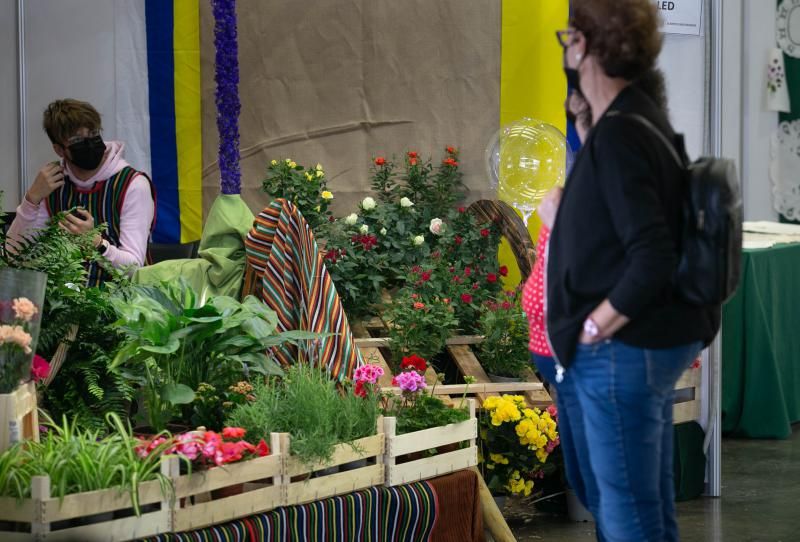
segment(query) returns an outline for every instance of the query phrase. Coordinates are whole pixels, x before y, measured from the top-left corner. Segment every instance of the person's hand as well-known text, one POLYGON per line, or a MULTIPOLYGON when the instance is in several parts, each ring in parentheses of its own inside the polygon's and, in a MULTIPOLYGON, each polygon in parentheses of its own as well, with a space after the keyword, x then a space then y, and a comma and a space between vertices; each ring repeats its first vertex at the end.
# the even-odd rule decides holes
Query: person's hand
POLYGON ((88 232, 94 228, 94 219, 88 211, 82 208, 78 208, 75 212, 79 214, 80 217, 70 213, 65 214, 60 223, 60 227, 66 231, 75 235, 80 235, 88 232))
POLYGON ((543 223, 547 228, 552 229, 557 213, 563 191, 562 187, 555 187, 549 192, 545 196, 541 202, 537 210, 543 223))
POLYGON ((64 184, 64 175, 62 166, 57 162, 50 162, 40 169, 32 185, 27 192, 26 197, 32 204, 37 205, 54 191, 64 184))

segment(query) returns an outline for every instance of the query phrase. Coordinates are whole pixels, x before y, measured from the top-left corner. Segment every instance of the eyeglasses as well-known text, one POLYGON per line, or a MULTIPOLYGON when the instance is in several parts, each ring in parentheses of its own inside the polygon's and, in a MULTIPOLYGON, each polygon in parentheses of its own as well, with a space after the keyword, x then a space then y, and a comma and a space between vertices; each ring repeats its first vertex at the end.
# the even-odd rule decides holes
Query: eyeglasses
POLYGON ((97 129, 89 132, 87 136, 80 135, 76 135, 71 137, 67 140, 66 145, 68 147, 74 144, 81 143, 87 140, 98 136, 101 134, 101 130, 97 129))
POLYGON ((572 29, 567 29, 565 30, 560 30, 556 31, 556 36, 559 43, 563 48, 567 48, 574 43, 573 37, 576 31, 572 29))

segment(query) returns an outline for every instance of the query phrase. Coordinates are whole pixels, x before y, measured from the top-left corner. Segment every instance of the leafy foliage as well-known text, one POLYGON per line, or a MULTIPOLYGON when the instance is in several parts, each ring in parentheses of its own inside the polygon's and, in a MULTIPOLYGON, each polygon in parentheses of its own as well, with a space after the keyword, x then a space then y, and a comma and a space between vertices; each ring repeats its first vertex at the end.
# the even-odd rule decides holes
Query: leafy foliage
POLYGON ((437 397, 426 394, 422 394, 407 407, 385 412, 387 416, 397 416, 397 434, 404 434, 440 426, 462 422, 470 418, 467 410, 462 408, 451 408, 446 405, 437 397))
POLYGON ((140 405, 145 407, 149 423, 153 428, 161 429, 178 414, 176 406, 190 404, 195 398, 195 392, 202 383, 227 386, 252 374, 273 375, 282 373, 278 364, 265 353, 269 348, 286 342, 316 338, 316 334, 297 332, 275 333, 278 317, 255 297, 249 296, 242 302, 227 296, 219 296, 204 302, 183 280, 176 285, 135 286, 111 301, 119 317, 116 325, 126 339, 109 367, 142 390, 143 396, 140 405))
POLYGON ((493 301, 484 306, 480 319, 480 332, 485 337, 478 347, 478 357, 482 365, 487 372, 498 376, 511 377, 520 377, 529 364, 530 354, 528 350, 528 340, 529 336, 528 323, 520 304, 521 293, 512 291, 503 294, 499 301, 493 301))
POLYGON ((268 167, 267 176, 262 182, 262 190, 274 198, 284 198, 294 203, 314 230, 326 223, 331 215, 328 209, 333 196, 327 188, 327 183, 323 169, 319 164, 315 167, 306 169, 290 159, 283 160, 272 160, 268 167))
POLYGON ((226 425, 246 428, 249 438, 254 441, 262 438, 269 440, 269 432, 287 432, 292 434, 291 453, 307 464, 330 460, 335 444, 348 442, 374 434, 380 408, 378 394, 369 394, 364 398, 355 396, 348 387, 342 393, 322 369, 299 363, 287 369, 283 379, 274 378, 265 383, 256 384, 254 392, 255 401, 236 407, 227 420, 226 425))
POLYGON ((144 458, 139 457, 134 450, 137 443, 130 430, 117 415, 108 415, 107 420, 113 431, 104 437, 100 430, 80 430, 76 424, 64 418, 60 425, 48 419, 47 430, 39 442, 29 441, 17 443, 0 456, 0 496, 22 499, 30 497, 31 479, 35 476, 50 476, 53 495, 62 498, 66 495, 115 487, 130 494, 135 511, 139 512, 138 488, 141 483, 150 480, 160 480, 163 493, 167 496, 172 492, 170 483, 160 472, 160 454, 153 454, 144 458))

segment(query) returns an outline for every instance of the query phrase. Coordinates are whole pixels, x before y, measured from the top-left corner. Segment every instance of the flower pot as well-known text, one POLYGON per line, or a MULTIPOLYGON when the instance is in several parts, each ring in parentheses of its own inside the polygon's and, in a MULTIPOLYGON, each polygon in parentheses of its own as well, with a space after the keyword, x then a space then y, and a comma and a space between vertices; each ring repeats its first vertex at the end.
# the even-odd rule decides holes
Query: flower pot
POLYGON ((491 374, 492 373, 488 373, 487 377, 488 376, 491 382, 496 383, 502 383, 521 382, 523 378, 519 377, 509 377, 491 374))
POLYGON ((22 383, 31 379, 31 365, 38 341, 42 315, 47 274, 35 271, 7 268, 1 268, 0 273, 0 333, 5 338, 0 346, 0 394, 7 394, 12 392, 22 383))
POLYGON ((573 489, 568 487, 566 490, 566 499, 569 519, 575 522, 593 522, 594 519, 591 513, 583 505, 577 497, 573 489))

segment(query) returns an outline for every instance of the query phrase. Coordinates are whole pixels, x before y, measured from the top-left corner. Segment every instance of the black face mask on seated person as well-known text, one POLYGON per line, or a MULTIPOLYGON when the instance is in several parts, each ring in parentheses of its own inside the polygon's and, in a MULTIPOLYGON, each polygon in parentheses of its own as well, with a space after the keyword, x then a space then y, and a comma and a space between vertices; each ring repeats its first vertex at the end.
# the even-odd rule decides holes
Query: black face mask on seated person
POLYGON ((78 142, 71 144, 68 148, 71 156, 70 161, 83 170, 90 171, 96 169, 101 163, 106 150, 106 146, 101 136, 97 136, 85 138, 78 142))

